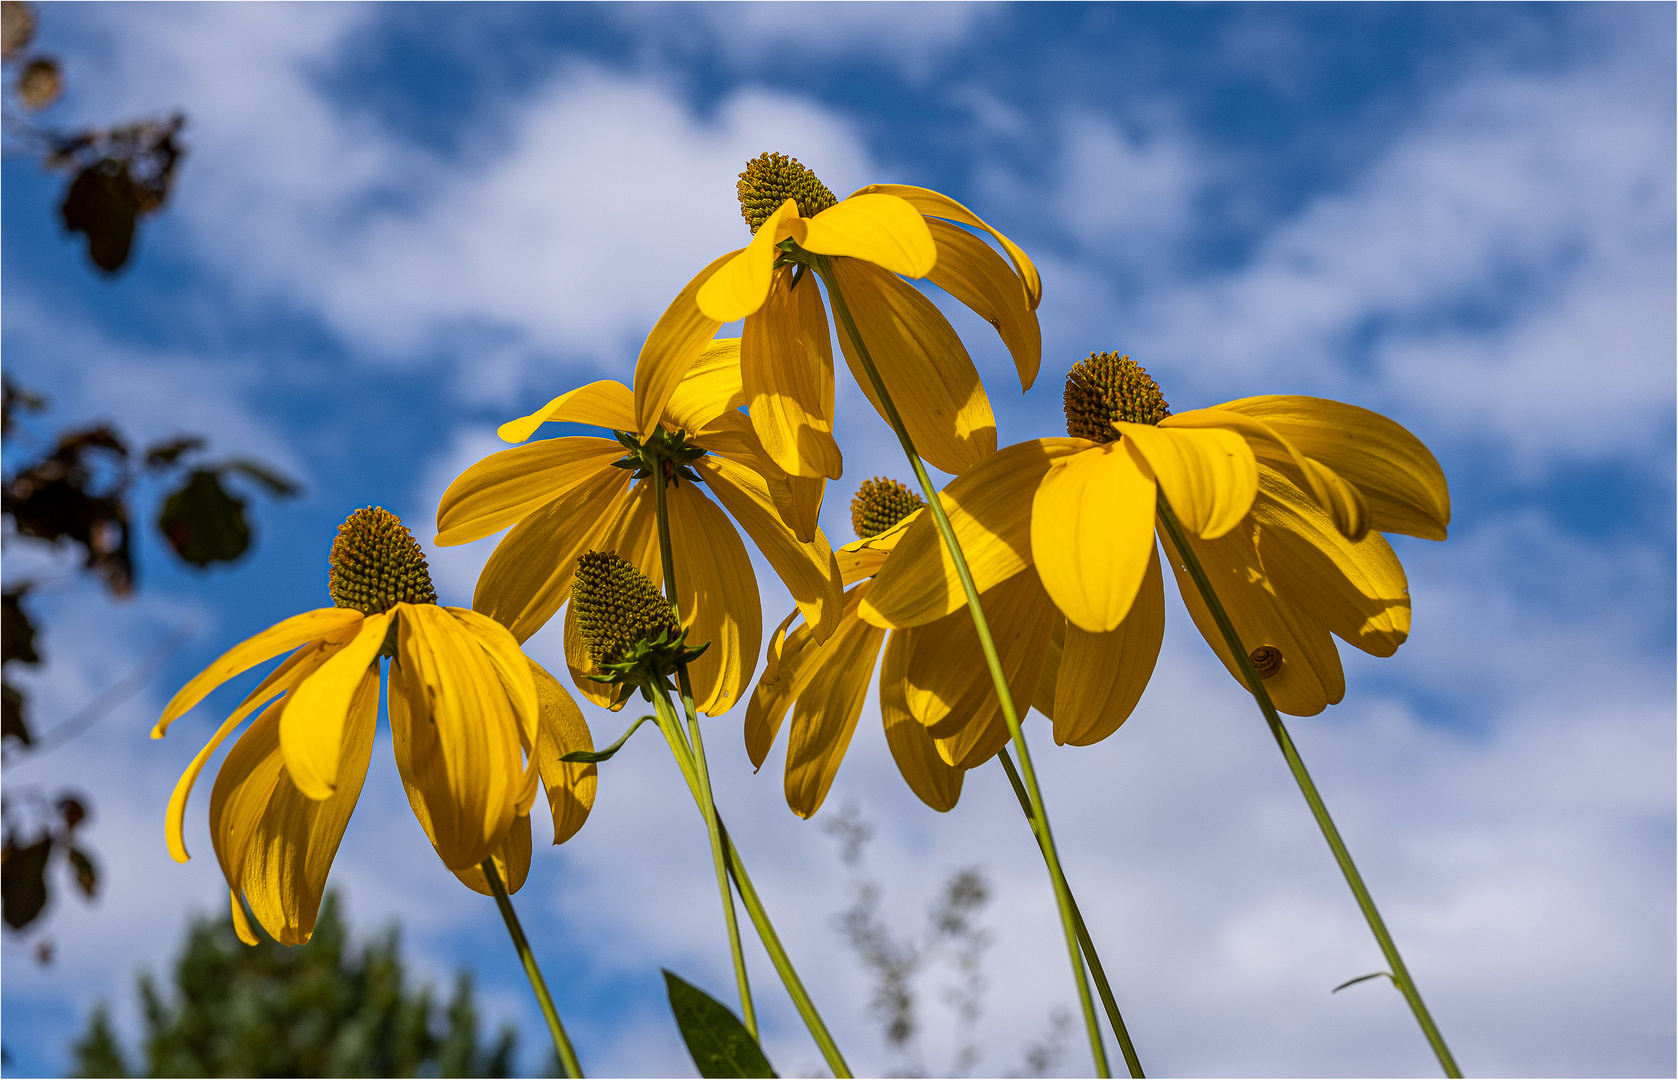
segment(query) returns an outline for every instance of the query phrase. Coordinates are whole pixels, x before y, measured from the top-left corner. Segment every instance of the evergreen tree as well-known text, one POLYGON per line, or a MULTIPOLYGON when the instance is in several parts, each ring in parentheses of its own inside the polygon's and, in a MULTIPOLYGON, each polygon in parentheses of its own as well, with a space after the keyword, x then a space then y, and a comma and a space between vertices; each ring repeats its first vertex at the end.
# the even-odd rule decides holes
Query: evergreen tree
MULTIPOLYGON (((335 894, 327 894, 311 942, 291 949, 266 939, 254 948, 239 943, 230 919, 195 919, 175 966, 173 999, 165 999, 148 973, 139 978, 139 991, 146 1030, 142 1075, 192 1077, 244 1076, 503 1077, 512 1074, 516 1032, 504 1026, 492 1046, 481 1045, 470 976, 460 972, 447 1010, 434 1010, 430 986, 408 986, 394 927, 357 950, 351 946, 335 894)), ((102 1004, 94 1009, 84 1035, 73 1045, 75 1076, 120 1077, 135 1074, 110 1026, 107 1010, 102 1004)))

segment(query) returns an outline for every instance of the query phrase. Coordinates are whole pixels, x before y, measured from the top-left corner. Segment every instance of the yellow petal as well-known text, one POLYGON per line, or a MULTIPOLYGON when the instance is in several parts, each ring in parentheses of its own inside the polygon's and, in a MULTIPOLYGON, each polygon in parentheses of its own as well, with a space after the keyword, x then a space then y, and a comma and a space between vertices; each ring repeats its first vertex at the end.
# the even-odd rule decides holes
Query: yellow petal
POLYGON ((520 643, 530 638, 569 599, 576 560, 595 546, 602 533, 624 513, 630 496, 630 473, 609 467, 522 519, 497 545, 477 580, 472 607, 508 627, 520 643))
POLYGON ((311 937, 331 865, 360 793, 370 758, 377 720, 379 676, 369 668, 355 687, 348 715, 342 727, 341 767, 336 790, 324 801, 308 797, 290 781, 280 744, 284 713, 295 703, 289 696, 273 703, 235 744, 224 763, 212 791, 210 815, 211 831, 223 872, 232 891, 243 894, 258 922, 282 945, 301 945, 311 937))
POLYGON ((1210 540, 1235 527, 1247 513, 1257 489, 1257 465, 1253 451, 1239 434, 1218 428, 1174 429, 1119 421, 1112 424, 1146 462, 1180 522, 1196 535, 1210 540))
POLYGON ((718 325, 744 318, 759 309, 768 293, 777 255, 776 245, 784 238, 783 224, 798 217, 796 201, 788 198, 760 227, 748 247, 724 257, 711 265, 715 270, 696 292, 697 307, 718 325))
POLYGON ((647 337, 638 358, 634 376, 634 413, 637 420, 636 430, 644 437, 655 430, 675 389, 704 350, 722 324, 738 317, 717 318, 703 310, 698 298, 719 273, 727 273, 725 264, 747 252, 731 252, 715 259, 690 281, 670 304, 647 337))
MULTIPOLYGON (((857 328, 919 454, 940 470, 958 475, 996 450, 996 423, 982 383, 964 346, 940 311, 915 288, 867 261, 839 260, 833 263, 834 273, 857 328)), ((854 378, 881 416, 886 416, 846 329, 841 325, 838 338, 854 378)))
POLYGON ((761 603, 749 556, 729 518, 690 482, 675 485, 667 490, 677 597, 689 645, 709 644, 704 653, 687 667, 697 708, 707 715, 719 715, 733 708, 746 692, 753 674, 761 640, 761 603))
POLYGON ((249 946, 257 946, 261 940, 256 934, 250 923, 238 894, 230 890, 231 916, 237 936, 241 942, 249 946))
MULTIPOLYGON (((526 881, 531 860, 533 847, 529 814, 522 814, 516 817, 501 846, 491 855, 499 877, 507 893, 516 893, 526 881)), ((495 895, 480 864, 468 868, 452 870, 457 879, 474 891, 486 896, 495 895)), ((423 801, 414 805, 417 813, 423 801)))
POLYGON ((795 289, 789 287, 792 271, 780 271, 764 305, 745 320, 740 351, 740 371, 751 422, 766 452, 782 470, 794 476, 839 478, 842 472, 840 451, 832 436, 834 393, 830 333, 815 276, 807 274, 795 289))
POLYGON ((887 641, 880 669, 880 705, 887 744, 902 776, 911 789, 927 805, 938 812, 946 812, 955 806, 960 796, 965 770, 951 766, 940 756, 936 741, 908 710, 906 699, 908 650, 902 640, 918 631, 893 631, 887 641))
POLYGON ((1284 602, 1300 607, 1345 641, 1375 656, 1391 656, 1406 638, 1410 624, 1410 603, 1405 572, 1385 538, 1374 532, 1355 543, 1345 538, 1309 495, 1275 469, 1262 465, 1259 478, 1261 490, 1252 512, 1257 528, 1256 547, 1265 573, 1284 602))
POLYGON ((708 455, 693 464, 713 494, 748 535, 785 584, 818 640, 826 640, 836 626, 842 601, 840 579, 836 561, 824 535, 818 530, 810 543, 800 543, 777 513, 767 484, 757 472, 720 456, 708 455))
POLYGON ((737 338, 715 338, 707 345, 674 390, 665 408, 665 424, 671 430, 683 430, 691 434, 701 431, 717 417, 741 408, 746 404, 740 364, 741 341, 737 338))
MULTIPOLYGON (((591 550, 611 552, 633 565, 658 588, 662 589, 663 577, 657 534, 655 496, 650 486, 642 481, 633 488, 624 509, 594 541, 591 550)), ((601 673, 590 658, 577 627, 575 605, 567 607, 563 641, 568 667, 579 692, 592 703, 604 708, 622 708, 612 704, 617 695, 617 687, 596 681, 601 673)))
POLYGON ((1308 490, 1344 535, 1353 540, 1361 540, 1371 525, 1366 501, 1358 489, 1321 462, 1305 454, 1270 425, 1251 416, 1223 409, 1201 409, 1172 415, 1162 420, 1159 427, 1169 429, 1226 429, 1237 433, 1247 440, 1257 459, 1279 468, 1308 490))
POLYGON ((1022 249, 959 202, 933 190, 909 185, 873 184, 860 189, 846 201, 868 193, 891 194, 903 199, 922 215, 946 219, 985 230, 995 237, 1014 263, 1030 309, 1035 311, 1041 299, 1041 280, 1035 266, 1022 249))
POLYGON ((171 856, 178 862, 187 862, 190 857, 184 842, 184 823, 187 801, 196 780, 210 757, 230 733, 254 710, 271 699, 294 688, 318 669, 343 643, 316 642, 290 655, 254 690, 223 723, 188 765, 176 785, 166 811, 166 839, 171 856))
POLYGON ((1032 705, 1040 714, 1053 721, 1060 665, 1062 661, 1068 624, 1063 617, 1054 625, 1032 705))
MULTIPOLYGON (((939 495, 980 593, 1007 579, 1031 563, 1031 507, 1034 494, 1054 463, 1088 449, 1093 444, 1081 439, 1056 438, 1027 441, 1007 447, 950 483, 939 495)), ((897 628, 921 625, 965 607, 965 596, 931 514, 922 512, 904 531, 860 610, 862 617, 877 627, 897 628)))
POLYGON ((807 220, 801 246, 812 253, 865 260, 893 273, 915 278, 925 277, 934 267, 939 253, 924 219, 909 203, 891 194, 863 194, 850 197, 807 220))
POLYGON ((1010 733, 998 710, 992 709, 981 718, 973 721, 952 736, 934 739, 934 744, 941 759, 952 767, 967 770, 978 767, 997 755, 1010 742, 1010 733))
POLYGON ((1131 610, 1116 630, 1094 635, 1067 623, 1053 706, 1054 736, 1057 744, 1091 745, 1111 735, 1129 717, 1150 680, 1161 646, 1165 619, 1163 580, 1156 549, 1151 551, 1147 571, 1131 610))
POLYGON ((524 735, 523 741, 527 747, 534 747, 538 732, 540 711, 538 693, 529 661, 520 648, 519 643, 505 627, 487 616, 473 610, 455 607, 443 607, 444 611, 454 618, 476 641, 496 672, 524 735))
POLYGON ((937 263, 929 279, 993 326, 1011 353, 1024 391, 1031 389, 1040 367, 1042 347, 1040 325, 1015 273, 988 245, 966 230, 937 219, 926 220, 938 249, 937 263))
POLYGON ((514 821, 526 778, 516 713, 495 666, 474 637, 450 613, 433 605, 403 605, 398 623, 398 657, 392 668, 389 708, 395 756, 405 783, 417 790, 426 807, 438 854, 451 870, 466 869, 483 861, 500 847, 514 821))
POLYGON ((1121 440, 1089 449, 1058 464, 1041 482, 1032 501, 1030 531, 1032 554, 1046 590, 1070 623, 1095 634, 1113 630, 1126 618, 1151 559, 1156 484, 1121 440))
POLYGON ((736 412, 717 417, 689 442, 755 471, 767 489, 776 513, 801 543, 811 543, 815 538, 826 478, 789 476, 768 454, 746 414, 736 412))
POLYGON ((495 453, 473 464, 450 484, 438 505, 436 543, 441 547, 469 543, 510 527, 552 501, 593 480, 626 454, 624 446, 616 441, 580 436, 544 440, 495 453))
POLYGON ((856 619, 853 606, 850 617, 841 619, 837 630, 820 649, 820 655, 805 658, 817 668, 795 707, 787 751, 784 790, 789 807, 799 816, 807 819, 819 809, 843 760, 865 700, 885 633, 856 619))
POLYGON ((337 783, 343 728, 352 698, 369 670, 376 662, 394 612, 366 616, 355 638, 331 656, 292 693, 280 726, 280 743, 291 782, 308 797, 319 800, 330 797, 337 783))
POLYGON ((499 426, 496 433, 504 441, 517 444, 526 441, 543 422, 569 422, 621 430, 634 430, 635 414, 630 390, 617 381, 601 380, 578 388, 554 398, 537 411, 499 426))
POLYGON ((309 642, 335 635, 359 624, 364 617, 360 611, 347 608, 324 608, 303 613, 285 620, 230 649, 191 680, 171 699, 151 733, 153 739, 163 737, 169 725, 227 680, 257 665, 309 642))
POLYGON ((870 537, 863 538, 846 545, 835 553, 844 584, 848 586, 866 578, 877 574, 908 528, 924 511, 918 509, 883 532, 870 537))
POLYGON ((788 627, 802 613, 795 607, 775 630, 766 651, 765 668, 749 702, 744 728, 745 745, 755 770, 760 769, 773 743, 788 709, 807 686, 818 665, 804 663, 804 653, 814 645, 807 624, 788 634, 788 627))
POLYGON ((1260 420, 1304 454, 1322 463, 1356 487, 1367 502, 1373 530, 1444 540, 1451 515, 1447 482, 1435 458, 1417 438, 1399 424, 1373 411, 1321 398, 1283 395, 1245 398, 1218 407, 1260 420))
POLYGON ((592 735, 577 705, 554 677, 534 661, 529 661, 541 707, 541 718, 536 757, 553 818, 554 844, 562 844, 576 833, 586 821, 595 799, 597 786, 597 766, 593 763, 566 762, 561 759, 572 751, 594 751, 592 735))
MULTIPOLYGON (((1281 667, 1263 683, 1278 710, 1294 715, 1315 715, 1344 696, 1344 674, 1330 633, 1308 614, 1278 599, 1262 568, 1248 531, 1244 526, 1212 541, 1188 538, 1247 652, 1266 646, 1281 650, 1281 667)), ((1180 557, 1162 532, 1166 558, 1171 562, 1183 600, 1204 638, 1244 690, 1248 685, 1180 557)))

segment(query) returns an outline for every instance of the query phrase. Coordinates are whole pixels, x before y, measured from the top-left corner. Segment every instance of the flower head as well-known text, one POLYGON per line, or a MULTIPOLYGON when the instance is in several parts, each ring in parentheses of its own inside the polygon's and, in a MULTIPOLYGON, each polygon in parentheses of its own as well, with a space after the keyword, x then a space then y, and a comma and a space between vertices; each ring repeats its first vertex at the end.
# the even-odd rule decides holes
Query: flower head
POLYGON ((369 762, 377 717, 381 656, 394 656, 388 706, 397 764, 416 815, 442 860, 470 888, 491 891, 479 864, 492 857, 511 890, 522 885, 530 859, 529 813, 539 777, 547 786, 559 842, 580 828, 593 798, 594 768, 563 763, 563 754, 593 747, 576 707, 547 673, 525 657, 510 632, 471 610, 439 607, 422 552, 396 516, 376 507, 356 511, 338 530, 327 579, 335 605, 291 617, 229 650, 174 695, 153 732, 154 739, 223 682, 283 653, 291 654, 250 692, 190 764, 170 800, 166 832, 172 856, 185 862, 184 819, 187 798, 210 755, 249 715, 262 710, 236 742, 216 777, 210 805, 211 832, 242 939, 255 944, 244 905, 276 940, 298 945, 311 935, 328 871, 358 797, 369 762))

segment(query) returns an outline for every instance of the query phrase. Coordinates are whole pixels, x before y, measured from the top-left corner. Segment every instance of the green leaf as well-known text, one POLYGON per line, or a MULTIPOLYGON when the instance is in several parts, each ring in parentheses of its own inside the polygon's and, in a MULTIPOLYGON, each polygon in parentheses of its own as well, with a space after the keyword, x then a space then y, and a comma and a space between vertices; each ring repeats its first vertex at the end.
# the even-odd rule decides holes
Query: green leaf
POLYGON ((44 836, 33 844, 22 847, 7 845, 3 861, 0 865, 0 917, 14 929, 22 929, 37 918, 47 903, 48 895, 45 874, 53 845, 51 836, 44 836))
POLYGON ((589 763, 604 762, 615 755, 642 724, 655 719, 653 715, 644 715, 636 720, 613 744, 600 751, 574 751, 561 756, 561 762, 589 763))
POLYGON ((193 566, 204 567, 213 562, 233 561, 249 548, 251 531, 244 514, 245 502, 228 493, 222 486, 217 472, 198 468, 192 472, 183 486, 166 498, 156 524, 180 557, 193 566))
POLYGON ((672 1010, 684 1040, 701 1077, 777 1077, 760 1047, 733 1012, 707 994, 665 969, 664 974, 672 1010))
POLYGON ((1351 986, 1365 981, 1382 977, 1386 977, 1396 985, 1396 981, 1390 973, 1384 970, 1363 975, 1346 981, 1332 989, 1330 993, 1336 993, 1351 986))

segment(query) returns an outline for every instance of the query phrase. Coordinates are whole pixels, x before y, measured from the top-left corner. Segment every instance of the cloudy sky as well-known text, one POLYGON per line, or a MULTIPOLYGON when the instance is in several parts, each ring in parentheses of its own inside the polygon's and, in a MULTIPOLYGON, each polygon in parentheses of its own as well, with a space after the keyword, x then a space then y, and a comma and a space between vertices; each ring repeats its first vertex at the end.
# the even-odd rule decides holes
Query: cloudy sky
MULTIPOLYGON (((261 509, 259 549, 239 566, 198 575, 145 548, 140 597, 120 606, 91 590, 59 589, 41 603, 48 666, 31 683, 43 727, 123 677, 175 628, 193 635, 146 690, 59 751, 7 767, 7 791, 75 785, 91 794, 105 889, 97 905, 56 904, 51 967, 30 960, 34 939, 4 938, 4 1021, 13 1074, 55 1073, 92 1003, 108 1000, 132 1038, 135 972, 164 969, 189 915, 226 909, 198 797, 189 815, 193 862, 178 867, 163 849, 163 810, 174 779, 241 690, 223 691, 155 743, 145 735, 167 695, 222 649, 285 616, 324 603, 325 548, 347 511, 373 502, 400 511, 427 541, 438 495, 461 469, 497 447, 494 426, 585 380, 629 377, 640 340, 669 299, 705 261, 745 241, 732 186, 744 160, 766 149, 797 155, 840 194, 875 180, 930 185, 968 203, 1026 247, 1043 271, 1044 377, 1025 397, 988 326, 951 312, 989 386, 1004 443, 1060 432, 1060 375, 1090 350, 1124 350, 1148 366, 1178 410, 1257 393, 1317 393, 1387 412, 1430 444, 1451 480, 1455 516, 1447 543, 1397 540, 1415 599, 1413 640, 1387 661, 1346 650, 1347 700, 1292 727, 1459 1062, 1472 1075, 1670 1075, 1674 1069, 1674 24, 1670 5, 1161 7, 763 4, 742 6, 46 5, 41 44, 66 62, 65 125, 184 109, 191 148, 172 204, 142 231, 135 265, 113 282, 99 279, 55 222, 61 180, 20 159, 4 163, 4 361, 10 377, 53 398, 37 430, 109 416, 141 440, 191 430, 301 477, 307 498, 261 509)), ((1065 859, 1146 1067, 1156 1075, 1429 1075, 1434 1063, 1398 995, 1379 981, 1328 992, 1382 962, 1257 713, 1172 601, 1155 681, 1126 727, 1098 747, 1055 749, 1041 719, 1027 722, 1065 859)), ((914 930, 951 872, 979 866, 993 884, 980 1074, 1013 1071, 1073 996, 1045 875, 1000 769, 976 770, 952 814, 927 811, 897 779, 870 705, 824 810, 810 823, 784 810, 778 753, 753 776, 732 715, 707 734, 720 802, 790 950, 858 1071, 902 1069, 868 1011, 870 984, 834 927, 857 882, 822 825, 849 804, 875 827, 864 863, 898 932, 914 930)), ((519 903, 586 1068, 596 1075, 690 1072, 662 999, 661 965, 733 1000, 704 833, 662 745, 644 736, 603 769, 594 817, 564 848, 543 845, 519 903)), ((383 739, 333 874, 360 931, 401 920, 408 956, 426 979, 470 967, 494 1018, 519 1022, 528 1067, 541 1062, 540 1023, 492 906, 446 874, 411 818, 383 739)), ((823 516, 831 536, 849 538, 845 502, 860 478, 908 473, 858 391, 839 395, 846 471, 823 516)), ((783 1075, 814 1074, 822 1063, 756 947, 750 952, 770 1056, 783 1075)), ((957 1038, 936 967, 923 982, 922 1065, 948 1069, 957 1038)), ((444 602, 468 603, 482 543, 433 558, 444 602)), ((1055 1069, 1087 1074, 1088 1054, 1075 1031, 1055 1069)), ((789 604, 770 574, 759 574, 770 626, 789 604)), ((541 633, 531 654, 562 667, 557 631, 541 633)), ((590 711, 597 743, 616 737, 619 718, 590 711)), ((8 542, 7 579, 39 564, 8 542)))

